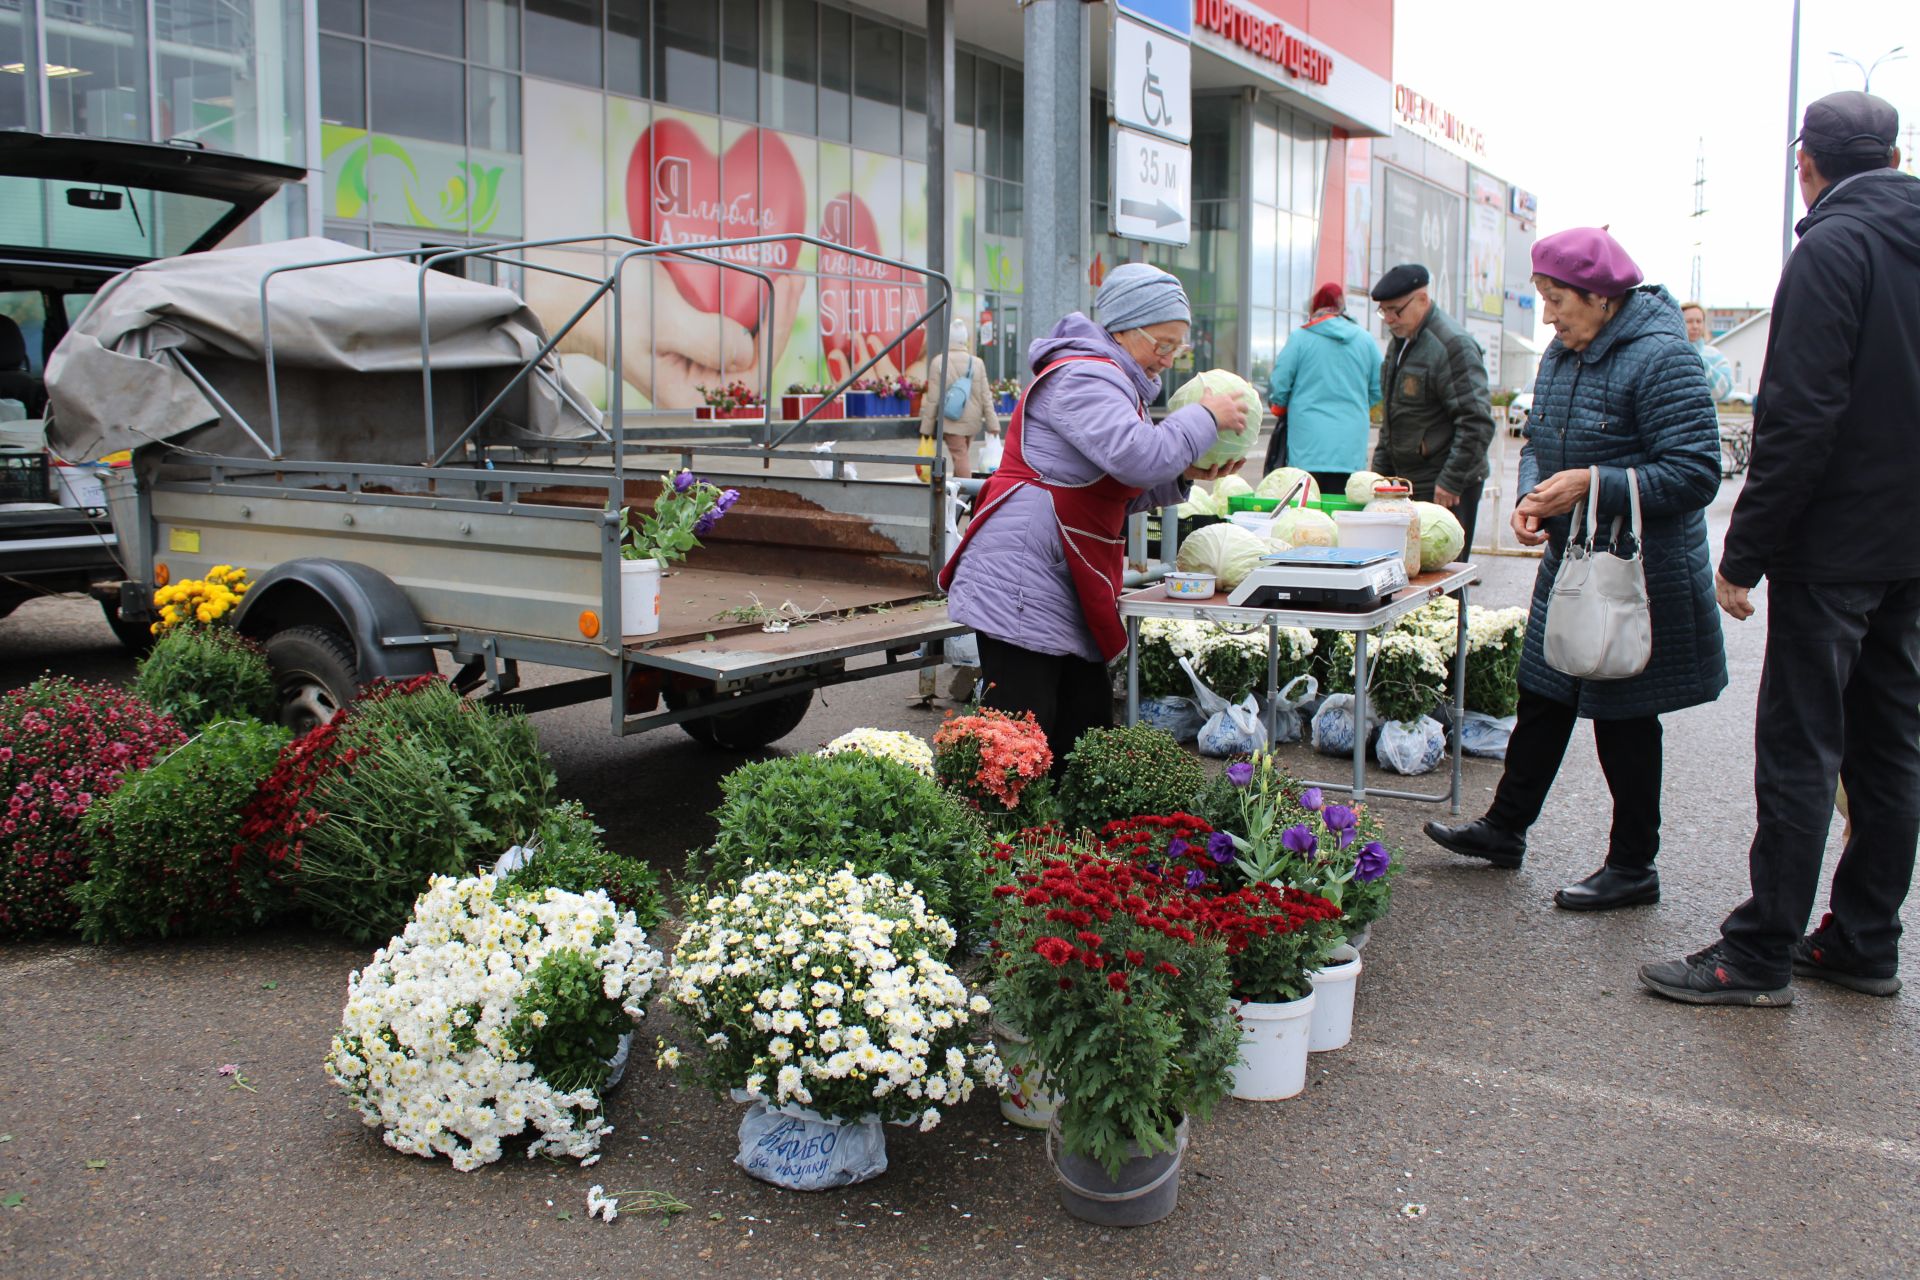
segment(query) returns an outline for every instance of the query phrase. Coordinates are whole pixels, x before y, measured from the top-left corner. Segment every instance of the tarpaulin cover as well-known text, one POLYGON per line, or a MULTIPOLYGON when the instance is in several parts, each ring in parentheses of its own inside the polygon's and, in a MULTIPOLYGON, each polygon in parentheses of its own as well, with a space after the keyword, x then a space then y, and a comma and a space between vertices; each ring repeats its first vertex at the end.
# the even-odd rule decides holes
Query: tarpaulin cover
MULTIPOLYGON (((278 266, 367 257, 364 251, 317 237, 168 258, 127 271, 105 286, 54 351, 46 369, 52 420, 48 440, 61 456, 77 462, 162 441, 198 453, 260 456, 261 450, 232 419, 237 416, 270 443, 259 285, 278 266), (227 404, 227 414, 171 355, 178 352, 227 404)), ((281 426, 281 457, 326 461, 392 463, 425 461, 429 455, 421 371, 421 271, 405 259, 371 259, 274 275, 270 284, 271 330, 281 426)), ((429 271, 425 274, 434 392, 434 445, 444 450, 538 350, 546 338, 539 320, 512 290, 429 271)), ((480 431, 484 442, 529 444, 589 436, 599 417, 551 356, 513 392, 480 431)))

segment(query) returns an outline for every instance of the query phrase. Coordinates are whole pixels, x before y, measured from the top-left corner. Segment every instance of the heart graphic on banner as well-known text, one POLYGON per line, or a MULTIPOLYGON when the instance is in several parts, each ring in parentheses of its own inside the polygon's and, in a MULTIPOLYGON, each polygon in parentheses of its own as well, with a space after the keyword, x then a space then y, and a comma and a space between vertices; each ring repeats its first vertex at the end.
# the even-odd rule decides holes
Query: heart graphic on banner
MULTIPOLYGON (((899 268, 823 247, 819 257, 821 278, 818 285, 821 339, 829 360, 830 372, 842 377, 870 355, 868 337, 890 342, 924 307, 925 289, 899 268)), ((883 253, 876 221, 864 201, 852 193, 841 193, 824 206, 820 238, 833 243, 873 253, 883 253)), ((925 346, 924 326, 917 326, 891 358, 896 367, 903 369, 922 358, 925 346)))
MULTIPOLYGON (((678 120, 659 120, 643 132, 630 154, 626 182, 629 223, 634 236, 667 245, 804 230, 807 196, 801 174, 783 138, 760 128, 743 134, 718 158, 695 130, 678 120)), ((760 329, 763 288, 756 279, 724 268, 668 258, 664 266, 682 296, 700 311, 724 314, 752 332, 760 329)), ((717 258, 779 275, 796 267, 800 244, 795 240, 716 251, 717 258)))

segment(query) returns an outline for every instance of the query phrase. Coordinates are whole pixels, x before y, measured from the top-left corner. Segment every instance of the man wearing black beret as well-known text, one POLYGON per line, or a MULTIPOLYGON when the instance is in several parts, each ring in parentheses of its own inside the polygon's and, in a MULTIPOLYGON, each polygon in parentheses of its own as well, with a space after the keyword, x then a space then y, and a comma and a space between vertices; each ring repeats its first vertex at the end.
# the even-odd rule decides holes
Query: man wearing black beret
POLYGON ((1483 347, 1432 301, 1427 287, 1431 276, 1425 266, 1410 263, 1394 266, 1370 291, 1392 336, 1382 364, 1383 423, 1371 466, 1382 474, 1404 477, 1412 483, 1414 498, 1451 508, 1465 530, 1467 550, 1471 548, 1481 491, 1488 474, 1487 453, 1495 431, 1483 347))

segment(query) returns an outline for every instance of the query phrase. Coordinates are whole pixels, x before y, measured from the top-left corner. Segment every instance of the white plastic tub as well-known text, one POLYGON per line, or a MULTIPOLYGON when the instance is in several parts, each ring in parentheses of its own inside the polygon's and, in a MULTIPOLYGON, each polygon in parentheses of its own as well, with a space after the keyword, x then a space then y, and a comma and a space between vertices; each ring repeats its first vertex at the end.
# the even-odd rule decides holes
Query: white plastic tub
POLYGON ((1343 548, 1361 548, 1386 550, 1400 553, 1406 562, 1409 578, 1419 572, 1418 537, 1415 515, 1411 510, 1376 510, 1370 507, 1359 511, 1342 511, 1335 514, 1339 545, 1343 548))

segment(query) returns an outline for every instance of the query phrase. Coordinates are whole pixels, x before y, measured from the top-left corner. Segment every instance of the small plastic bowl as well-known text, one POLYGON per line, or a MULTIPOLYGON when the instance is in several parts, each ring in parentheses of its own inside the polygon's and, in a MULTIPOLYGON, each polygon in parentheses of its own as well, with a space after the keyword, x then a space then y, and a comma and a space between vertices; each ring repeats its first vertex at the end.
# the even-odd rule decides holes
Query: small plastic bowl
POLYGON ((1206 598, 1214 595, 1216 588, 1215 574, 1200 572, 1173 572, 1165 575, 1163 580, 1164 592, 1169 598, 1184 599, 1206 598))

